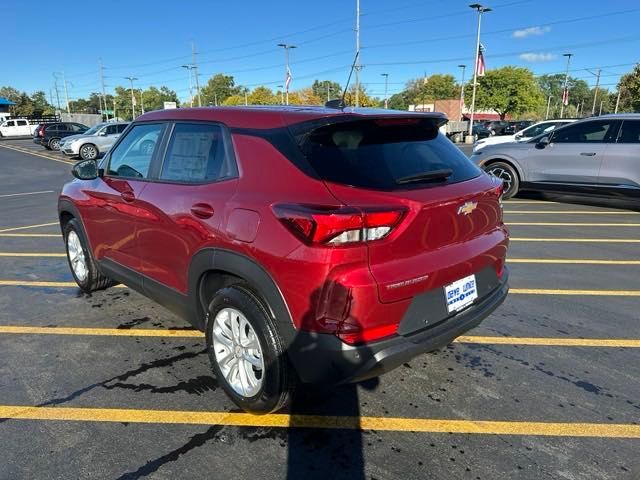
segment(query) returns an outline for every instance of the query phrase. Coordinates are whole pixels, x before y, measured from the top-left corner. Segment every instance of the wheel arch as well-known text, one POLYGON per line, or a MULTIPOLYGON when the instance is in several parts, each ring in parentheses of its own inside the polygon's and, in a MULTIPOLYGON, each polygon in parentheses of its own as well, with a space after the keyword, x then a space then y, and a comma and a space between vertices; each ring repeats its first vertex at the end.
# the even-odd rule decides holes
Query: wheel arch
POLYGON ((196 253, 191 262, 188 275, 189 295, 192 299, 195 317, 199 323, 198 327, 205 331, 205 319, 208 297, 220 289, 233 284, 242 283, 245 290, 256 298, 264 307, 267 312, 275 321, 278 332, 285 346, 288 347, 294 339, 296 334, 291 314, 281 291, 269 273, 259 264, 254 260, 242 254, 223 249, 205 248, 196 253))

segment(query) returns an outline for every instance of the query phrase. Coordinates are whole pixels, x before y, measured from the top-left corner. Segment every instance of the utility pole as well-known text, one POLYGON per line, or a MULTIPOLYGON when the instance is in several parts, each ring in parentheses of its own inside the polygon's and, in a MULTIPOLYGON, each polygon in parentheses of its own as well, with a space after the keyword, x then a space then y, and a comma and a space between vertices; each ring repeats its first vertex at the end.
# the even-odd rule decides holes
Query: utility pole
MULTIPOLYGON (((199 83, 199 76, 197 64, 196 59, 197 52, 196 51, 195 42, 192 42, 192 67, 194 71, 196 87, 197 96, 198 100, 198 106, 201 107, 202 105, 201 101, 201 97, 199 83)), ((217 106, 217 100, 216 103, 217 106)))
MULTIPOLYGON (((70 108, 68 94, 68 90, 67 83, 65 77, 64 72, 59 73, 62 77, 63 84, 65 96, 66 108, 68 114, 70 114, 70 108)), ((56 84, 56 93, 57 91, 57 82, 56 84)), ((54 78, 56 76, 55 72, 54 74, 54 78)))
POLYGON ((57 80, 58 81, 57 73, 55 72, 53 73, 54 81, 54 87, 56 94, 57 108, 57 112, 59 113, 61 109, 60 106, 60 102, 58 86, 57 80))
POLYGON ((474 119, 477 84, 478 62, 479 58, 481 23, 482 14, 492 11, 492 8, 485 7, 480 4, 473 4, 469 6, 478 12, 477 33, 475 51, 474 73, 473 78, 472 96, 469 125, 468 134, 470 136, 472 135, 473 123, 474 119))
POLYGON ((114 120, 117 120, 116 107, 116 103, 115 96, 114 94, 113 101, 113 116, 114 120))
POLYGON ((107 103, 105 90, 104 75, 103 71, 104 69, 101 58, 100 60, 99 58, 99 69, 101 85, 102 93, 102 101, 104 105, 104 111, 106 118, 107 122, 109 120, 109 116, 107 112, 107 103))
POLYGON ((618 114, 619 102, 620 104, 621 90, 621 86, 618 86, 618 93, 616 102, 615 106, 615 110, 614 113, 618 114))
POLYGON ((360 0, 356 0, 356 26, 355 30, 356 36, 356 53, 355 76, 355 107, 359 107, 360 85, 360 71, 361 67, 360 60, 360 0))
POLYGON ((388 80, 389 74, 387 73, 382 73, 381 76, 385 77, 384 96, 384 108, 388 110, 388 95, 387 97, 388 91, 388 80))
POLYGON ((287 44, 281 43, 276 46, 284 48, 285 54, 285 75, 284 79, 285 95, 285 104, 289 106, 289 85, 291 81, 291 75, 289 65, 289 50, 291 49, 298 48, 294 45, 287 44))
POLYGON ((595 112, 597 98, 598 94, 598 90, 601 73, 601 69, 598 69, 596 73, 595 73, 588 69, 586 69, 586 71, 594 75, 596 75, 596 83, 594 91, 594 95, 592 109, 591 115, 594 116, 595 112))
POLYGON ((567 57, 566 69, 565 76, 561 106, 560 118, 562 119, 564 114, 565 100, 568 105, 568 74, 569 70, 570 60, 573 54, 569 53, 565 53, 563 56, 567 57))
POLYGON ((248 95, 249 89, 246 87, 244 87, 244 91, 245 105, 246 107, 248 104, 248 95))
POLYGON ((277 87, 280 91, 281 103, 281 105, 284 105, 284 86, 282 85, 277 85, 277 87))
POLYGON ((549 118, 550 104, 553 97, 551 96, 549 96, 548 99, 546 112, 545 119, 546 121, 549 118))
POLYGON ((458 65, 458 67, 461 68, 461 82, 460 103, 460 119, 461 121, 463 117, 464 101, 464 85, 465 75, 466 65, 462 64, 458 65))
POLYGON ((603 101, 601 101, 600 103, 599 114, 597 115, 601 116, 602 115, 603 101))
POLYGON ((135 118, 135 106, 136 102, 134 94, 133 81, 138 80, 138 79, 139 78, 130 76, 128 77, 123 77, 126 79, 130 81, 131 89, 131 97, 132 117, 132 122, 135 118))
POLYGON ((331 101, 330 100, 330 87, 331 83, 330 81, 326 81, 327 93, 327 102, 331 101))
POLYGON ((193 107, 193 96, 192 75, 192 71, 195 67, 191 64, 186 64, 181 66, 183 68, 187 69, 189 77, 189 91, 190 103, 190 107, 193 107))

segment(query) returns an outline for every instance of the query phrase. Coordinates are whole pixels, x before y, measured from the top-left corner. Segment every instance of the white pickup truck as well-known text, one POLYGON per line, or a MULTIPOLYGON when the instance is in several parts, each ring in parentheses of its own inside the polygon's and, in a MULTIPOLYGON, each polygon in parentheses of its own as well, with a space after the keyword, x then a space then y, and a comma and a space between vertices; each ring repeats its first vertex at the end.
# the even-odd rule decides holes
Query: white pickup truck
POLYGON ((38 125, 30 123, 28 119, 9 119, 11 120, 6 120, 0 123, 0 137, 32 136, 37 126, 38 125))

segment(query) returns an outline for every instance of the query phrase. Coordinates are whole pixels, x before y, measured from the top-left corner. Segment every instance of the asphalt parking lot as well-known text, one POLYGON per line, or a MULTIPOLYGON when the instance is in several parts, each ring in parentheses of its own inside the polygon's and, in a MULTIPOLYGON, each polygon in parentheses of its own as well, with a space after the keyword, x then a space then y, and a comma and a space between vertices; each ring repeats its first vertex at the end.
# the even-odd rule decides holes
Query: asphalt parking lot
POLYGON ((421 356, 374 382, 338 389, 319 402, 300 397, 290 412, 256 417, 238 412, 212 378, 201 335, 165 309, 123 287, 88 295, 81 294, 72 282, 56 220, 56 196, 67 179, 71 162, 26 140, 0 141, 0 438, 4 439, 0 479, 69 478, 124 478, 413 479, 632 479, 640 477, 640 322, 640 211, 620 202, 562 197, 522 197, 505 203, 505 218, 513 235, 509 256, 512 292, 504 305, 479 327, 441 351, 421 356))

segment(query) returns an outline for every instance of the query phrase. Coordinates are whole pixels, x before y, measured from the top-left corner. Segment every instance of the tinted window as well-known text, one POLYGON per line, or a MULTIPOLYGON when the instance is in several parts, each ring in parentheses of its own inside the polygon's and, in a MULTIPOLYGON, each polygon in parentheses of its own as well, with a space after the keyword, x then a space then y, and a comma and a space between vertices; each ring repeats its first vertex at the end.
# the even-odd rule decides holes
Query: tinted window
MULTIPOLYGON (((373 189, 394 190, 465 181, 480 175, 481 171, 452 143, 439 133, 438 126, 433 120, 402 119, 338 122, 309 131, 297 133, 297 137, 304 154, 320 177, 331 182, 373 189), (451 174, 445 179, 441 178, 409 183, 400 182, 414 176, 440 170, 451 170, 451 174)), ((301 127, 294 127, 295 131, 301 127)))
POLYGON ((235 175, 235 168, 234 164, 227 154, 224 138, 224 132, 221 126, 206 124, 176 124, 167 149, 160 176, 161 180, 196 183, 211 181, 221 178, 226 178, 235 175))
POLYGON ((553 130, 556 126, 556 124, 552 122, 544 122, 533 126, 526 129, 521 132, 524 137, 534 137, 539 135, 543 133, 547 133, 553 130))
POLYGON ((67 126, 67 130, 68 130, 81 133, 87 131, 88 129, 86 126, 78 124, 68 124, 67 126))
POLYGON ((640 121, 624 120, 621 129, 617 142, 620 143, 640 143, 640 121))
POLYGON ((10 121, 5 124, 6 127, 11 127, 15 126, 15 122, 14 121, 10 121))
POLYGON ((602 120, 600 121, 589 121, 576 123, 558 130, 554 133, 552 141, 555 143, 601 143, 609 140, 610 134, 612 130, 613 120, 602 120))
POLYGON ((24 126, 28 125, 27 121, 25 120, 18 120, 17 123, 18 126, 24 126))
POLYGON ((116 125, 116 133, 122 133, 127 128, 128 124, 120 124, 116 125))
POLYGON ((163 124, 143 124, 134 126, 112 152, 107 173, 109 176, 117 176, 133 178, 147 178, 152 158, 160 138, 163 128, 163 124))
POLYGON ((117 133, 117 126, 115 125, 111 125, 106 128, 106 134, 108 135, 112 135, 117 133))

